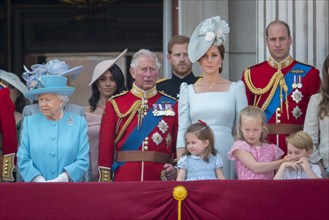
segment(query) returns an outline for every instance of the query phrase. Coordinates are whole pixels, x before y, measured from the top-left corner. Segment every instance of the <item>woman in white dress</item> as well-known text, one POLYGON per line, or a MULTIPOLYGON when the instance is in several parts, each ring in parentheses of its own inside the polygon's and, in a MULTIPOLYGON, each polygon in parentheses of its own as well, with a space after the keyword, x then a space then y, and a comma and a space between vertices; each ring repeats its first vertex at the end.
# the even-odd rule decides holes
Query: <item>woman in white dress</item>
POLYGON ((105 106, 105 104, 112 96, 120 93, 125 90, 124 79, 124 75, 121 70, 119 66, 115 64, 119 58, 125 54, 127 50, 124 50, 117 58, 103 61, 96 65, 93 74, 91 82, 88 84, 92 86, 92 94, 89 100, 89 106, 85 106, 85 114, 88 124, 88 134, 90 146, 90 160, 91 166, 88 176, 89 181, 96 182, 98 181, 98 158, 99 132, 101 120, 105 106))
POLYGON ((201 67, 202 73, 202 78, 192 85, 182 84, 180 88, 179 113, 179 125, 177 145, 177 159, 182 155, 184 148, 184 134, 187 128, 190 124, 195 123, 199 120, 205 121, 212 129, 215 135, 215 145, 223 160, 223 171, 226 179, 235 179, 235 172, 234 161, 229 161, 226 156, 234 141, 233 132, 241 109, 247 106, 247 99, 245 93, 245 88, 242 81, 232 82, 223 78, 221 74, 222 70, 222 64, 224 57, 225 49, 223 45, 226 36, 229 32, 228 24, 218 16, 204 20, 198 25, 192 34, 188 50, 190 60, 194 63, 198 61, 201 67))
POLYGON ((308 133, 312 138, 314 146, 313 152, 310 158, 310 161, 319 165, 322 171, 322 176, 329 179, 329 135, 328 137, 329 129, 329 54, 325 60, 323 64, 322 74, 322 81, 320 89, 320 93, 312 95, 308 104, 304 125, 304 131, 308 133))

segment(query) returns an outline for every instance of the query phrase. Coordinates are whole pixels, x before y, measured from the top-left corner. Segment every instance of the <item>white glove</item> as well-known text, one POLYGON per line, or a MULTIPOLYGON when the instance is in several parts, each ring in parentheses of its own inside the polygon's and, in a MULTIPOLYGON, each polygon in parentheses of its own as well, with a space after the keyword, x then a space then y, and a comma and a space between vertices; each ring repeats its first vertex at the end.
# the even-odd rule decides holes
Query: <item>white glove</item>
POLYGON ((46 182, 45 178, 43 176, 39 175, 35 177, 32 181, 33 182, 46 182))
POLYGON ((69 179, 67 174, 65 173, 60 174, 57 178, 51 180, 45 181, 48 182, 69 182, 69 179))

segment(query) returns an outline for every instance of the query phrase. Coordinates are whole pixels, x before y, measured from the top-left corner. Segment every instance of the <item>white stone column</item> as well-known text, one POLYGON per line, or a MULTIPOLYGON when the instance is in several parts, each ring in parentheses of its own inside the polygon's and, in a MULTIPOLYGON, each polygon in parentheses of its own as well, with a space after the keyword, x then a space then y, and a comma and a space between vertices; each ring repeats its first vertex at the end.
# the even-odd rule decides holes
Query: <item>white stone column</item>
POLYGON ((172 12, 171 7, 172 9, 172 1, 164 1, 163 4, 163 48, 163 52, 162 69, 163 69, 161 78, 171 78, 172 74, 171 66, 170 65, 167 59, 167 45, 172 35, 172 15, 171 17, 172 12))
POLYGON ((258 62, 265 60, 270 56, 266 46, 265 35, 265 31, 268 24, 272 21, 278 19, 287 22, 290 27, 293 40, 293 44, 290 51, 291 55, 297 60, 314 66, 321 70, 324 59, 328 54, 329 40, 328 36, 329 30, 329 15, 328 17, 329 5, 328 0, 288 0, 284 1, 278 0, 257 0, 257 24, 256 28, 257 34, 257 53, 256 57, 258 62))

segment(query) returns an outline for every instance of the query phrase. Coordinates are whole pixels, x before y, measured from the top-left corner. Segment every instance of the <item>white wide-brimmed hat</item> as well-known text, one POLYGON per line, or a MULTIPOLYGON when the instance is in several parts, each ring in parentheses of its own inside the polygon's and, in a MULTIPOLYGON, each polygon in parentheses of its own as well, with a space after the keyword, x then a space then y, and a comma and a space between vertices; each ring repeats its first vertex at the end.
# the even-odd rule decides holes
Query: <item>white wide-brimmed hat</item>
POLYGON ((35 64, 31 66, 32 71, 29 71, 25 65, 24 67, 25 73, 24 71, 23 75, 23 79, 28 80, 28 79, 31 75, 35 75, 39 76, 44 75, 58 75, 68 77, 70 77, 73 82, 81 73, 83 68, 83 66, 79 66, 69 69, 69 66, 64 62, 66 61, 61 61, 57 59, 52 59, 54 60, 50 60, 45 64, 35 64))
POLYGON ((212 44, 219 46, 223 44, 226 38, 226 35, 229 33, 230 29, 227 23, 218 16, 216 16, 204 20, 195 28, 190 39, 188 47, 188 56, 192 63, 196 62, 205 54, 212 44))
POLYGON ((31 79, 27 82, 29 91, 24 94, 26 98, 30 99, 31 100, 36 100, 38 99, 38 95, 47 93, 68 96, 72 95, 75 90, 75 88, 74 87, 70 87, 66 85, 67 81, 67 78, 63 76, 57 75, 43 75, 39 77, 35 77, 31 79))
POLYGON ((127 50, 126 48, 123 52, 114 59, 107 60, 103 61, 96 65, 95 69, 94 69, 92 78, 90 84, 89 82, 89 86, 93 84, 97 79, 114 65, 120 58, 126 54, 127 50))
POLYGON ((0 79, 5 81, 10 84, 18 90, 23 94, 25 94, 28 90, 26 86, 22 82, 19 78, 18 76, 13 73, 8 72, 0 69, 0 79))

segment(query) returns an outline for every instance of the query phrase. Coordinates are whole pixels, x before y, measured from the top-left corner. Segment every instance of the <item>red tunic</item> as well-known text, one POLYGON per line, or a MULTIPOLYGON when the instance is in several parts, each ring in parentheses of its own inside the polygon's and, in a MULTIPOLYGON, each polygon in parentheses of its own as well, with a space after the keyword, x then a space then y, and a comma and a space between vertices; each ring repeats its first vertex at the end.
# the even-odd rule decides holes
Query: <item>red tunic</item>
MULTIPOLYGON (((272 77, 278 70, 280 64, 281 66, 281 72, 286 76, 295 65, 297 64, 305 66, 310 69, 301 80, 302 88, 293 88, 291 83, 287 83, 288 88, 293 91, 288 95, 289 110, 288 112, 289 116, 289 120, 288 117, 286 107, 284 102, 281 110, 280 123, 285 124, 296 124, 303 125, 306 113, 308 103, 311 96, 319 91, 321 80, 319 74, 319 70, 311 66, 304 64, 292 59, 293 58, 289 57, 283 61, 279 64, 277 63, 271 58, 267 61, 261 63, 248 68, 246 71, 250 70, 250 77, 251 81, 255 88, 259 88, 263 89, 269 84, 272 77), (298 89, 302 95, 301 99, 298 103, 293 99, 292 94, 298 89), (296 118, 296 114, 292 111, 298 106, 302 115, 296 118)), ((248 87, 246 81, 245 75, 243 73, 242 79, 246 86, 246 93, 248 100, 248 105, 254 105, 255 98, 259 97, 254 94, 248 87)), ((282 150, 287 153, 286 141, 285 140, 286 135, 279 135, 279 143, 277 143, 282 150)), ((264 103, 269 95, 271 90, 262 95, 257 105, 260 109, 264 103)), ((275 111, 272 116, 268 118, 268 124, 276 124, 276 116, 275 111)), ((276 143, 276 135, 269 135, 269 139, 272 143, 276 143)), ((296 75, 294 78, 296 82, 301 79, 297 76, 302 72, 295 71, 296 75)), ((264 112, 267 113, 269 112, 269 108, 266 108, 264 112)), ((285 93, 282 94, 285 96, 285 93)))
MULTIPOLYGON (((111 101, 107 102, 101 122, 100 130, 99 153, 99 161, 98 165, 102 167, 111 168, 114 161, 115 151, 120 151, 127 140, 133 131, 138 125, 138 111, 134 116, 125 129, 121 137, 118 141, 116 145, 114 143, 118 133, 122 130, 124 125, 127 121, 131 113, 123 118, 119 126, 119 131, 116 135, 116 127, 118 124, 119 117, 112 103, 116 103, 121 114, 125 114, 137 101, 141 100, 140 96, 133 93, 134 87, 131 91, 112 98, 111 101)), ((173 102, 172 108, 175 113, 175 116, 161 116, 162 118, 159 123, 152 123, 146 124, 146 120, 143 120, 140 129, 151 128, 151 132, 142 139, 148 137, 147 150, 150 151, 164 152, 170 155, 174 154, 176 150, 176 141, 178 125, 177 110, 177 101, 171 98, 170 98, 173 102), (162 125, 162 132, 161 130, 159 125, 162 125)), ((115 171, 115 181, 141 181, 142 162, 126 162, 115 171)), ((164 164, 153 162, 144 162, 144 176, 143 180, 160 180, 161 173, 164 164)), ((153 95, 149 96, 147 104, 150 111, 147 113, 149 117, 159 117, 152 114, 153 104, 158 103, 160 98, 165 96, 154 90, 153 95)), ((135 146, 136 150, 142 151, 142 144, 137 144, 140 146, 135 146)))
POLYGON ((10 92, 8 88, 4 88, 0 85, 0 133, 2 137, 2 143, 3 153, 4 155, 14 153, 16 154, 18 145, 17 137, 17 133, 15 119, 14 113, 15 111, 15 107, 13 103, 10 98, 10 92))

